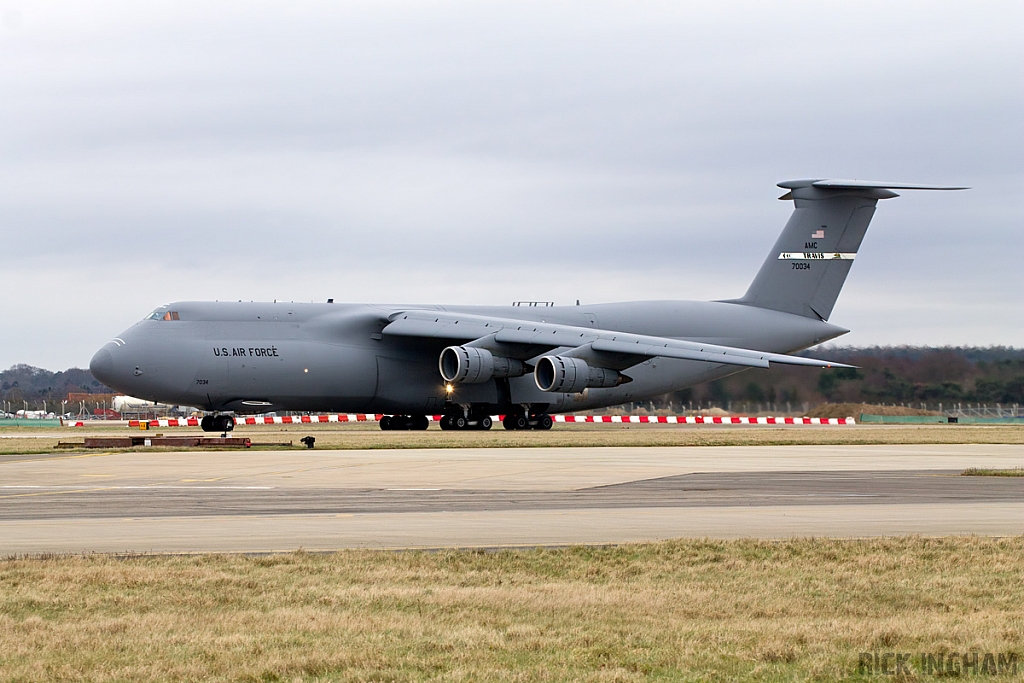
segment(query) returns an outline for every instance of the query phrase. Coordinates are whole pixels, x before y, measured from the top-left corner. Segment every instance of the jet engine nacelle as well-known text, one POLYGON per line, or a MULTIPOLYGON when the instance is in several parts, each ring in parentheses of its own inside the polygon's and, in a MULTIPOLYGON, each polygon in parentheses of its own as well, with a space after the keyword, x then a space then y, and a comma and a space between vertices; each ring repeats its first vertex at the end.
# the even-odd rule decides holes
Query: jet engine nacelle
POLYGON ((495 355, 483 348, 460 346, 452 346, 444 349, 439 356, 439 367, 441 375, 446 382, 459 383, 482 383, 495 378, 517 377, 525 374, 526 366, 522 361, 495 355))
POLYGON ((542 356, 536 365, 534 375, 537 386, 543 391, 558 393, 579 393, 588 388, 605 388, 614 387, 630 380, 615 370, 591 367, 583 359, 561 356, 542 356))

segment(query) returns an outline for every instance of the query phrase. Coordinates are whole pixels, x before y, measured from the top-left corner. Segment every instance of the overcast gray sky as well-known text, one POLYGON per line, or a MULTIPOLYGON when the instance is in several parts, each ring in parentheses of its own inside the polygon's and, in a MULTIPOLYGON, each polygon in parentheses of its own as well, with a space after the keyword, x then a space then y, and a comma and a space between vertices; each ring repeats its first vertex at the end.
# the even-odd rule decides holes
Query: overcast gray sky
POLYGON ((969 193, 911 193, 882 203, 830 321, 854 330, 840 341, 851 344, 1024 344, 1024 2, 706 2, 515 2, 28 2, 0 0, 0 245, 4 286, 0 304, 0 368, 23 362, 54 369, 86 365, 97 347, 162 303, 183 299, 491 303, 533 298, 563 303, 665 298, 705 299, 741 296, 792 210, 774 184, 788 178, 831 177, 971 185, 969 193))

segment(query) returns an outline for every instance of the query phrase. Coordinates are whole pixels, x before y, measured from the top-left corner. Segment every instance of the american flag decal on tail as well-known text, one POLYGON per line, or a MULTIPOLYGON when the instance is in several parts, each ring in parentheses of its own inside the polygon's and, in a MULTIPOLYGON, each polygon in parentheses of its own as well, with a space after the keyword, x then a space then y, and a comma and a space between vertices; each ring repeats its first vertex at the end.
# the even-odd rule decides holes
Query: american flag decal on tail
POLYGON ((824 229, 820 229, 811 234, 811 239, 824 239, 825 235, 824 229))

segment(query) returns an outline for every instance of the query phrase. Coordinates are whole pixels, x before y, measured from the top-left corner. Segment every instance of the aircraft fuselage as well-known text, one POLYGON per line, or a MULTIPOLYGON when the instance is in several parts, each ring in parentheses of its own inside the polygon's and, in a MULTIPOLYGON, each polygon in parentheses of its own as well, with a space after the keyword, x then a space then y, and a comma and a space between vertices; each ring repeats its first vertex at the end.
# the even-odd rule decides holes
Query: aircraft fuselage
POLYGON ((821 320, 741 304, 721 302, 653 301, 581 306, 522 307, 518 306, 408 306, 345 304, 213 302, 181 302, 164 306, 104 346, 90 365, 96 377, 119 392, 167 404, 192 405, 207 411, 268 412, 277 410, 403 414, 438 414, 450 403, 473 405, 501 413, 513 405, 528 405, 539 412, 563 412, 592 409, 661 395, 739 371, 736 366, 658 357, 629 368, 630 382, 613 388, 591 388, 579 393, 541 392, 532 374, 477 384, 457 384, 449 394, 438 369, 438 357, 450 341, 382 335, 392 313, 408 309, 468 314, 604 329, 782 353, 804 349, 847 332, 821 320))

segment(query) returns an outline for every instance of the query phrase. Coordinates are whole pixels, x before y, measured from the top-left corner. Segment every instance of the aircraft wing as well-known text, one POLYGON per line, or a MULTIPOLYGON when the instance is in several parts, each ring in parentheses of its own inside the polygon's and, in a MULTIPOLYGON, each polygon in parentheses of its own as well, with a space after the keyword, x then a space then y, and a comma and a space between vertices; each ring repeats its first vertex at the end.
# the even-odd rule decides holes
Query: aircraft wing
POLYGON ((600 361, 601 366, 617 370, 624 369, 654 356, 750 367, 768 368, 771 363, 829 368, 848 368, 854 366, 822 360, 655 336, 635 334, 568 325, 428 310, 405 310, 389 316, 390 323, 381 330, 383 335, 449 340, 492 350, 500 350, 502 355, 527 360, 555 348, 568 346, 571 350, 560 355, 600 361))

